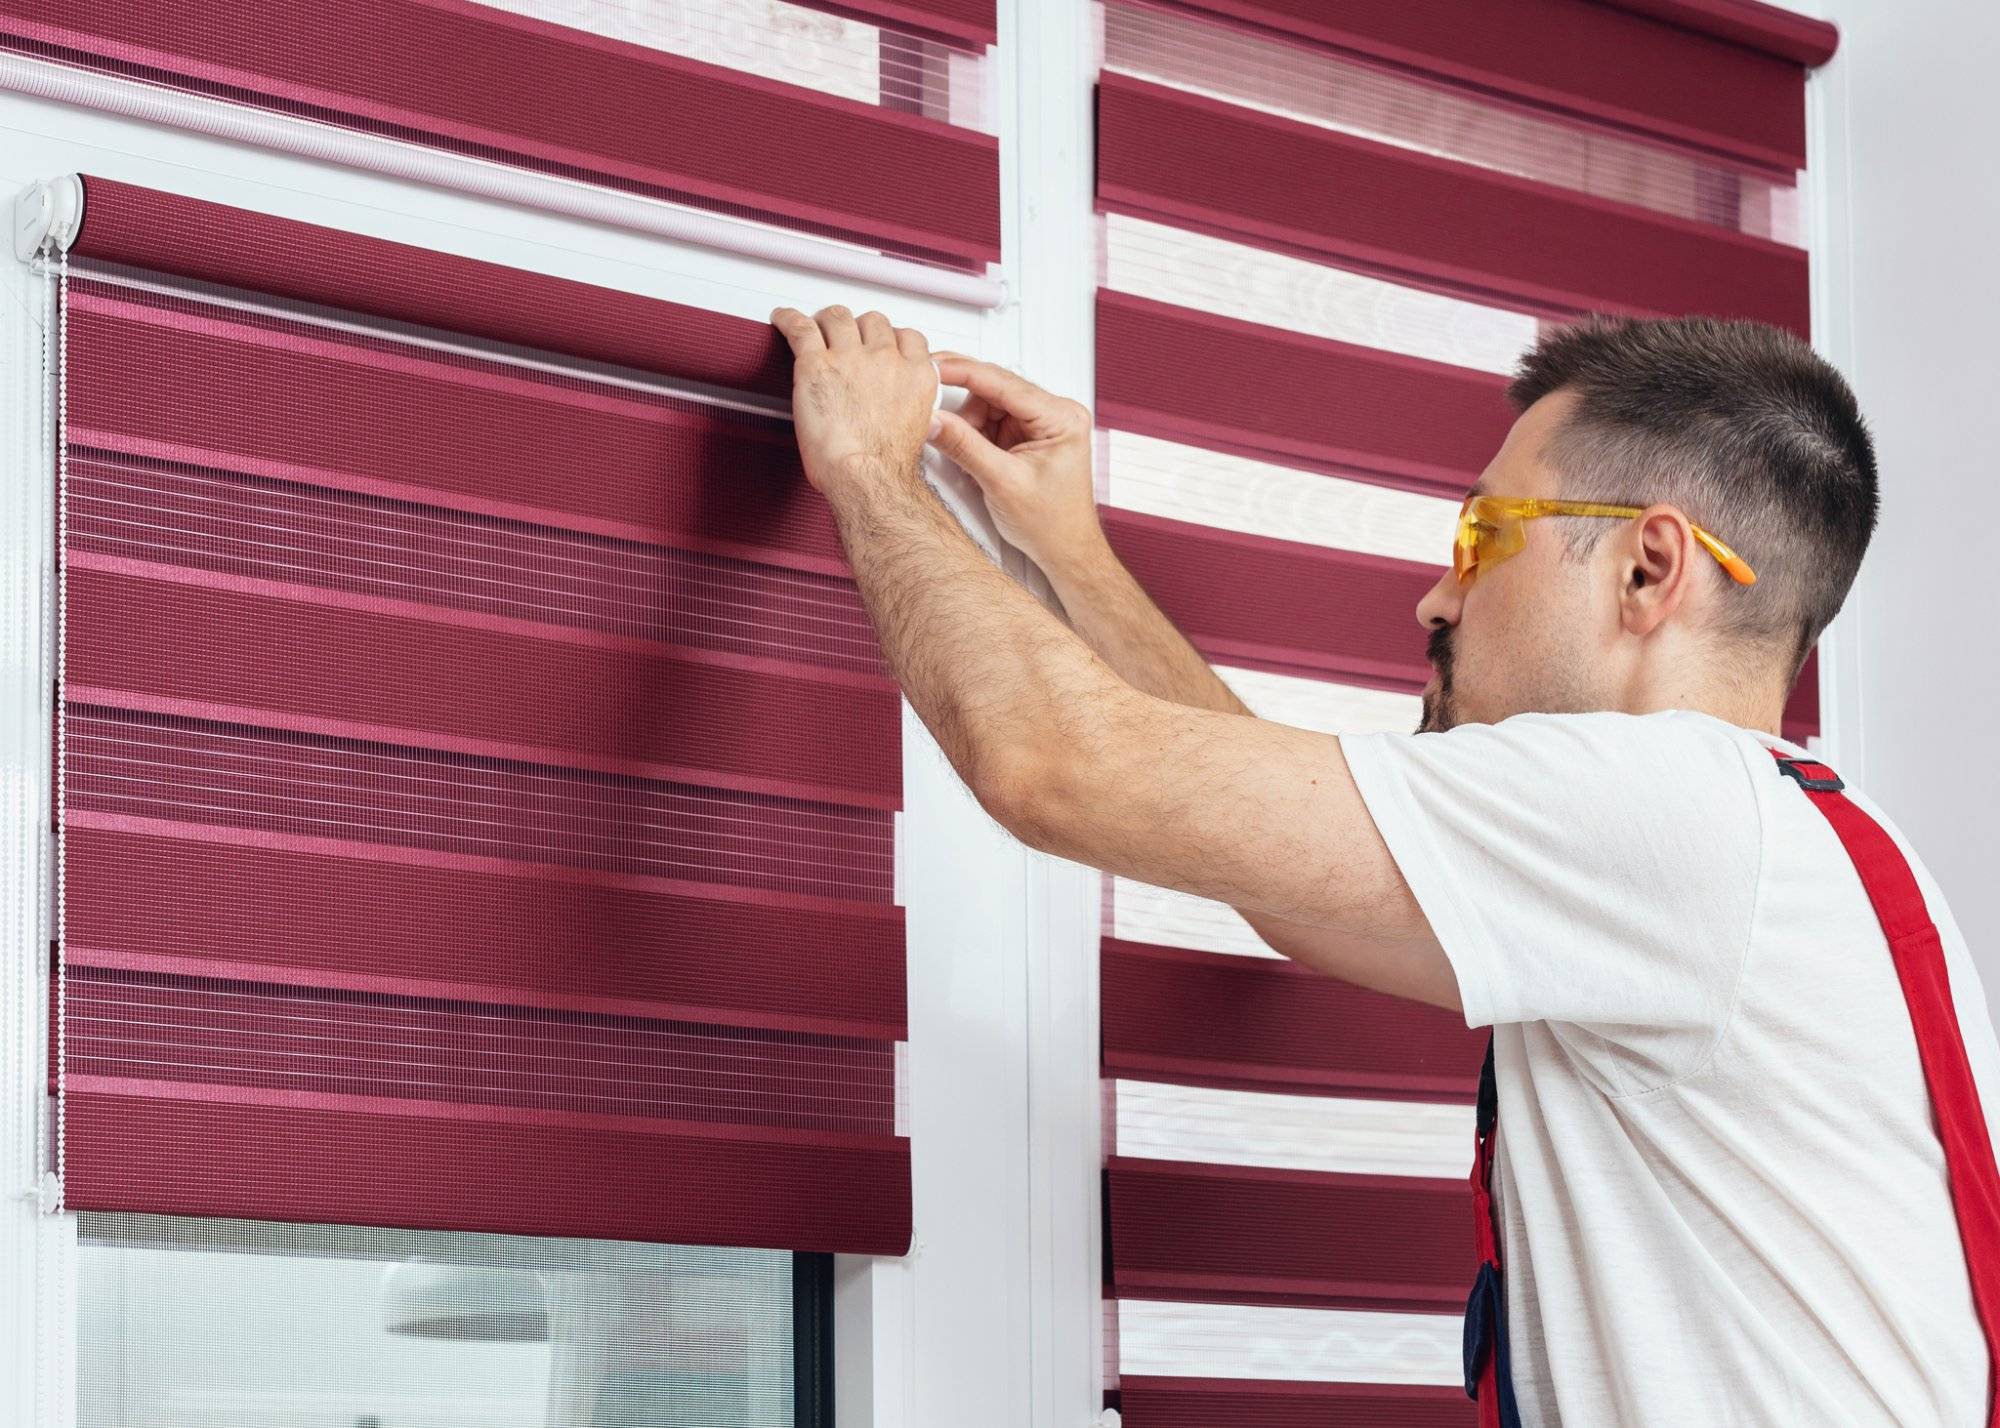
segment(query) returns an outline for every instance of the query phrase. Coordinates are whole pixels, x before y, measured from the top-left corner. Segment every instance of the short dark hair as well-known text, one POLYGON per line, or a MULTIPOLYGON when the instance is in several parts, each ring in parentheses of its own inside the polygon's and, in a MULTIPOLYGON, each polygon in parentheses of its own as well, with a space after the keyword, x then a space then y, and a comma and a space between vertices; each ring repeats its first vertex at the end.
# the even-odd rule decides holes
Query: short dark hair
MULTIPOLYGON (((1594 317, 1547 331, 1521 362, 1507 394, 1519 411, 1556 392, 1572 393, 1577 401, 1544 453, 1558 471, 1563 496, 1636 505, 1670 502, 1739 552, 1758 574, 1758 583, 1733 595, 1726 635, 1788 651, 1796 667, 1846 599, 1873 532, 1879 505, 1873 443, 1845 378, 1798 337, 1764 323, 1710 318, 1632 319, 1594 317)), ((1585 553, 1604 537, 1606 522, 1568 521, 1571 550, 1585 553)))

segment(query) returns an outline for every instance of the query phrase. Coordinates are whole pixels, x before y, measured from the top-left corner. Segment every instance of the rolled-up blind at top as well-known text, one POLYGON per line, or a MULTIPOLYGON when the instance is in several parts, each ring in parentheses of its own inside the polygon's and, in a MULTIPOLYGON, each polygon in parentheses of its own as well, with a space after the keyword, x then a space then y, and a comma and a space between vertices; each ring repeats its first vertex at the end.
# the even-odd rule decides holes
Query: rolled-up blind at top
POLYGON ((977 57, 993 34, 988 0, 860 0, 834 7, 871 24, 771 0, 747 7, 706 0, 680 5, 569 7, 542 0, 222 0, 198 6, 125 0, 0 0, 0 48, 587 183, 771 222, 961 269, 979 270, 999 256, 998 142, 980 128, 977 57))
POLYGON ((1804 85, 1808 66, 1826 62, 1838 44, 1835 26, 1750 0, 1515 0, 1501 6, 1446 0, 1173 0, 1161 8, 1178 8, 1447 81, 1575 118, 1646 133, 1764 167, 1789 170, 1805 166, 1804 85))
POLYGON ((764 325, 92 178, 67 274, 63 718, 65 1188, 76 1209, 899 1254, 910 1234, 908 1145, 897 1129, 897 1060, 906 1016, 892 821, 900 798, 899 708, 827 517, 799 476, 781 400, 787 370, 764 325))
MULTIPOLYGON (((1795 180, 1804 158, 1804 64, 1831 50, 1826 28, 1748 4, 1341 0, 1166 0, 1106 5, 1096 153, 1103 265, 1097 304, 1099 446, 1106 530, 1140 580, 1255 712, 1334 733, 1413 728, 1429 665, 1414 606, 1443 571, 1458 501, 1499 447, 1515 417, 1504 397, 1509 373, 1546 326, 1590 313, 1748 317, 1806 333, 1811 305, 1795 180)), ((1363 992, 1281 961, 1227 907, 1114 879, 1105 898, 1102 976, 1111 1391, 1127 1425, 1463 1425, 1475 1421, 1461 1384, 1459 1318, 1474 1262, 1469 1195, 1471 1104, 1483 1041, 1448 1013, 1363 992)), ((1784 718, 1793 738, 1817 730, 1816 672, 1810 662, 1784 718)))

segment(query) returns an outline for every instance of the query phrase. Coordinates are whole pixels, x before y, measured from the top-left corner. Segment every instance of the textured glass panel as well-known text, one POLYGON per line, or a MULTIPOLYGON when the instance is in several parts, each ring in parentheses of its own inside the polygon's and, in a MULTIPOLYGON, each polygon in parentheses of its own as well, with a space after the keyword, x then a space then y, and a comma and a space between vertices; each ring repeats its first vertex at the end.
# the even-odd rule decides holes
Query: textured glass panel
POLYGON ((1112 3, 1105 7, 1105 66, 1110 69, 1284 117, 1797 246, 1804 244, 1797 187, 1733 168, 1713 159, 1558 120, 1321 50, 1168 11, 1112 3))
POLYGON ((79 1428, 776 1428, 793 1423, 793 1256, 780 1252, 86 1214, 82 1219, 78 1298, 79 1428))

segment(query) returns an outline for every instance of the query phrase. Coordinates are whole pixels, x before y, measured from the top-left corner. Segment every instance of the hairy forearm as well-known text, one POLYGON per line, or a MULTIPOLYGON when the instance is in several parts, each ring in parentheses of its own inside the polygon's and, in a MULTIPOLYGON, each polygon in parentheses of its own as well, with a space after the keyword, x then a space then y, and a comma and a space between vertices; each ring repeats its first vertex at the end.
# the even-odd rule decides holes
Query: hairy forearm
POLYGON ((1232 903, 1287 955, 1378 989, 1450 1005, 1456 992, 1439 956, 1428 955, 1427 931, 1354 793, 1336 740, 1214 708, 1194 708, 1133 687, 1096 656, 1079 637, 988 560, 913 469, 839 485, 828 492, 848 556, 889 665, 918 713, 973 793, 999 822, 1032 846, 1116 873, 1232 903))
POLYGON ((1042 567, 1075 632, 1122 678, 1142 691, 1181 705, 1237 715, 1250 712, 1156 604, 1100 535, 1061 559, 1051 559, 1042 567))
MULTIPOLYGON (((1042 566, 1075 632, 1126 681, 1150 694, 1186 706, 1236 714, 1252 713, 1164 614, 1102 538, 1083 544, 1064 559, 1052 559, 1042 566)), ((1249 924, 1272 948, 1337 973, 1342 969, 1323 930, 1294 923, 1249 907, 1237 908, 1249 924)))
MULTIPOLYGON (((1194 773, 1214 739, 1203 721, 1247 712, 1112 557, 1066 587, 1084 619, 1073 633, 992 564, 914 470, 891 479, 860 480, 829 494, 847 553, 889 665, 912 705, 970 789, 1012 832, 1051 851, 1138 876, 1161 876, 1144 850, 1153 833, 1208 822, 1207 809, 1237 778, 1194 773), (1187 770, 1152 799, 1136 798, 1135 808, 1112 812, 1094 779, 1135 761, 1187 770), (1094 635, 1153 687, 1139 690, 1085 646, 1094 635), (1170 705, 1199 711, 1176 718, 1170 705)), ((1207 891, 1227 895, 1227 857, 1205 857, 1191 832, 1181 856, 1206 866, 1196 879, 1217 878, 1207 891)), ((1297 928, 1246 908, 1267 936, 1297 928)), ((1133 798, 1137 780, 1112 778, 1133 798)), ((1251 765, 1259 758, 1252 746, 1239 755, 1251 765)), ((1185 887, 1185 877, 1160 878, 1185 887)))
POLYGON ((889 666, 916 711, 965 782, 988 806, 1014 789, 1028 764, 1066 738, 1065 730, 1089 712, 1135 693, 1074 634, 992 563, 952 517, 913 466, 908 471, 875 471, 828 492, 848 557, 889 666))
POLYGON ((811 316, 783 307, 772 315, 795 355, 793 421, 807 478, 827 497, 888 663, 917 712, 987 812, 1031 846, 1146 882, 1169 886, 1329 933, 1320 964, 1386 990, 1401 990, 1411 961, 1445 965, 1354 784, 1337 739, 1244 716, 1239 705, 1106 550, 1102 560, 1052 571, 1084 634, 1080 636, 992 565, 922 480, 916 453, 929 438, 976 475, 1000 526, 1018 536, 1038 498, 1052 493, 1088 516, 1087 414, 987 365, 947 354, 932 360, 922 334, 835 306, 811 316), (932 412, 938 380, 968 381, 973 416, 932 412))

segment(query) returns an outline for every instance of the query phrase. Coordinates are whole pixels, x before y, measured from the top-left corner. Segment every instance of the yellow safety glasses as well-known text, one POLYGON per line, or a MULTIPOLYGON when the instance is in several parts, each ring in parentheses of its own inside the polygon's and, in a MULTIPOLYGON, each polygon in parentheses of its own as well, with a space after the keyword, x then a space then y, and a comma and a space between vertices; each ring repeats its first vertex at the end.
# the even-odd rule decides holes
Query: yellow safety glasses
MULTIPOLYGON (((1494 564, 1520 551, 1525 543, 1525 521, 1555 515, 1628 519, 1641 515, 1645 508, 1589 502, 1477 495, 1468 497, 1460 511, 1453 549, 1453 570, 1460 584, 1469 582, 1480 568, 1494 564)), ((1734 580, 1747 587, 1757 580, 1750 566, 1727 545, 1699 526, 1691 526, 1692 534, 1734 580)))

